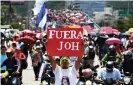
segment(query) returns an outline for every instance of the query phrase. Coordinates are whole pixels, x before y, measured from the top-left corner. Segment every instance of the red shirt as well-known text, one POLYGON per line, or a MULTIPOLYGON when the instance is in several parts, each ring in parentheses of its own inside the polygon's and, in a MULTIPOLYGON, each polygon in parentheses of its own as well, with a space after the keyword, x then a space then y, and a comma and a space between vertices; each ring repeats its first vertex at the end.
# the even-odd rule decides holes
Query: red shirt
POLYGON ((24 54, 22 53, 15 53, 14 55, 20 62, 21 64, 21 60, 25 58, 24 54))
POLYGON ((120 48, 116 48, 116 52, 120 54, 121 54, 121 49, 120 48))

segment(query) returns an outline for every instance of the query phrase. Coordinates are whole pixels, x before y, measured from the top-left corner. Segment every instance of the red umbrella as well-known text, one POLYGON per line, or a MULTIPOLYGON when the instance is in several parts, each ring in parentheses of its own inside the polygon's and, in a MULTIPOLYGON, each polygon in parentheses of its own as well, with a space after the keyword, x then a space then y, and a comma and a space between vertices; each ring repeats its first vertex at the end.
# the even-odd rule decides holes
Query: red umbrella
POLYGON ((32 38, 30 37, 24 37, 18 40, 18 41, 30 44, 35 44, 36 41, 32 38))
POLYGON ((112 31, 112 27, 102 27, 101 30, 101 34, 103 32, 107 34, 112 34, 113 32, 112 31))
POLYGON ((83 27, 87 32, 88 34, 92 32, 91 28, 88 24, 88 26, 83 26, 83 27))
POLYGON ((106 44, 122 44, 121 40, 117 38, 110 38, 106 40, 106 44))
POLYGON ((25 30, 22 32, 28 33, 32 33, 32 31, 30 30, 25 30))
POLYGON ((112 32, 115 34, 120 34, 120 32, 116 29, 112 29, 112 32))

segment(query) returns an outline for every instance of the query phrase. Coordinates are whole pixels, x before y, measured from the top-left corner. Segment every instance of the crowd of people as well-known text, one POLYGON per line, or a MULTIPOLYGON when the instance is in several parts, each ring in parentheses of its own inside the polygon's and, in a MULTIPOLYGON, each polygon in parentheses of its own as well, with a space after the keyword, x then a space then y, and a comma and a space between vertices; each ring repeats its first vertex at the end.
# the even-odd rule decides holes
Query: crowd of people
MULTIPOLYGON (((77 85, 75 84, 82 85, 86 85, 89 83, 88 80, 92 81, 95 72, 98 75, 94 78, 98 80, 103 80, 107 78, 111 78, 116 81, 118 81, 122 79, 122 74, 126 74, 128 72, 133 75, 133 67, 132 69, 133 63, 133 36, 130 34, 133 32, 125 33, 118 33, 120 34, 112 33, 109 34, 103 33, 90 34, 84 35, 83 41, 84 43, 84 51, 83 56, 79 57, 75 56, 49 56, 47 52, 46 51, 47 40, 47 36, 45 33, 41 32, 34 32, 30 30, 25 30, 18 35, 8 39, 3 39, 2 37, 1 44, 1 55, 0 53, 1 61, 1 73, 4 73, 8 71, 8 69, 15 69, 16 74, 17 72, 22 84, 22 76, 23 70, 27 68, 28 64, 27 59, 30 55, 31 59, 33 68, 35 76, 35 81, 38 81, 40 69, 43 65, 41 64, 45 64, 41 78, 41 82, 42 84, 44 80, 48 82, 52 83, 56 85, 77 85), (118 40, 120 43, 107 44, 106 41, 111 38, 119 39, 118 40), (94 67, 94 58, 98 56, 100 62, 99 66, 95 65, 94 67), (35 36, 40 33, 40 36, 35 36)), ((67 26, 65 25, 72 27, 73 25, 77 25, 81 27, 85 25, 89 25, 87 18, 81 11, 75 10, 67 10, 61 9, 63 10, 49 10, 49 14, 48 15, 49 19, 47 28, 63 28, 67 26)), ((7 84, 3 84, 1 85, 5 85, 7 84)), ((53 44, 55 43, 54 41, 53 44)))

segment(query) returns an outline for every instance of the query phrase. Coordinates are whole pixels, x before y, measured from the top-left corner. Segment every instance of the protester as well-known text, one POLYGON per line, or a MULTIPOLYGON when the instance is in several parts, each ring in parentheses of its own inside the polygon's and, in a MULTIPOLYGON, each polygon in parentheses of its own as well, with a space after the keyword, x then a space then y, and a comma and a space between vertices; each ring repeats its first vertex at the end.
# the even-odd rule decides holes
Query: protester
POLYGON ((76 85, 77 81, 77 72, 79 68, 81 60, 82 60, 82 57, 78 57, 77 61, 75 63, 72 67, 69 67, 70 60, 68 56, 62 56, 60 60, 60 67, 57 63, 56 65, 56 62, 53 58, 52 56, 48 56, 51 63, 53 70, 54 68, 55 80, 55 85, 67 85, 65 84, 70 85, 76 85))
POLYGON ((10 49, 6 51, 7 55, 8 58, 1 64, 1 67, 6 66, 7 70, 9 69, 14 70, 15 70, 15 72, 19 73, 20 67, 21 66, 19 60, 12 55, 14 54, 10 49), (17 68, 14 67, 17 66, 17 68))
POLYGON ((105 65, 107 61, 114 61, 115 62, 115 66, 119 65, 120 63, 120 56, 115 50, 115 46, 113 45, 112 44, 109 48, 109 52, 105 54, 102 60, 103 64, 105 65))
POLYGON ((108 61, 106 64, 106 67, 102 68, 98 71, 98 78, 102 79, 100 80, 105 80, 107 78, 112 78, 114 80, 119 81, 121 78, 121 74, 119 70, 115 68, 114 67, 114 63, 112 61, 108 61))
POLYGON ((10 48, 13 53, 15 53, 17 47, 16 42, 17 41, 13 41, 11 47, 10 48))
POLYGON ((36 46, 32 59, 32 65, 34 70, 35 78, 36 82, 38 79, 39 73, 41 65, 41 47, 40 46, 36 46))
POLYGON ((24 64, 26 62, 22 62, 26 59, 24 54, 22 53, 20 48, 16 48, 16 51, 13 56, 19 60, 21 67, 19 71, 19 73, 20 71, 19 76, 22 84, 22 75, 24 64))
MULTIPOLYGON (((0 66, 7 58, 6 51, 6 47, 5 46, 1 46, 1 51, 0 55, 1 59, 0 66)), ((6 66, 3 66, 1 69, 1 73, 4 73, 6 70, 6 66)))
MULTIPOLYGON (((91 21, 88 16, 80 10, 70 9, 64 9, 54 10, 48 9, 48 19, 45 26, 46 29, 51 28, 83 28, 83 32, 86 28, 87 34, 83 33, 84 43, 84 51, 83 57, 79 56, 78 57, 72 56, 61 56, 57 58, 53 58, 56 56, 50 56, 46 49, 45 45, 47 40, 47 35, 42 37, 36 38, 36 33, 41 32, 41 29, 36 29, 35 27, 36 32, 31 31, 33 30, 29 30, 30 32, 28 33, 24 32, 21 34, 21 38, 13 40, 13 37, 15 36, 8 38, 12 40, 5 42, 8 43, 7 46, 3 43, 7 40, 6 39, 2 40, 1 51, 1 55, 0 53, 1 59, 1 66, 5 66, 7 67, 2 67, 1 70, 6 70, 10 68, 13 69, 14 65, 18 65, 17 72, 20 73, 19 77, 22 76, 22 71, 27 68, 27 64, 28 52, 31 54, 32 64, 35 76, 35 80, 37 81, 39 77, 40 67, 47 63, 41 64, 45 61, 50 62, 47 67, 44 66, 44 70, 46 68, 49 71, 49 67, 52 74, 54 72, 55 80, 55 85, 76 85, 78 78, 77 80, 78 77, 80 82, 81 81, 86 82, 87 80, 91 80, 93 74, 92 72, 94 71, 98 73, 98 76, 100 80, 108 78, 106 77, 110 77, 115 80, 119 80, 121 79, 121 75, 120 71, 133 73, 133 68, 132 70, 133 63, 133 59, 132 55, 133 50, 133 37, 129 34, 128 36, 124 35, 123 37, 119 38, 119 34, 117 35, 114 33, 109 34, 103 33, 100 27, 97 31, 97 27, 91 25, 93 24, 88 22, 91 21), (93 65, 94 61, 96 57, 100 58, 98 60, 103 63, 100 67, 103 67, 97 72, 93 65), (112 44, 107 44, 106 41, 109 38, 115 38, 119 39, 122 43, 112 44), (29 39, 30 40, 23 40, 25 41, 21 42, 18 40, 24 37, 28 37, 33 38, 33 41, 29 39), (43 56, 46 52, 47 53, 49 59, 45 60, 44 58, 43 60, 43 56), (127 54, 122 54, 123 51, 128 51, 127 54), (6 53, 6 49, 8 49, 12 51, 6 53), (89 72, 86 76, 86 69, 90 69, 87 71, 89 72), (120 70, 119 70, 114 67, 120 67, 120 70), (97 50, 97 54, 96 56, 95 50, 97 50), (92 32, 95 32, 95 35, 92 34, 92 32), (82 78, 84 77, 88 76, 87 77, 89 78, 82 78), (129 50, 132 51, 132 52, 129 52, 129 50), (83 59, 83 62, 80 61, 83 59), (84 27, 87 26, 89 27, 84 27), (52 70, 51 68, 52 65, 52 70)), ((46 77, 47 76, 43 75, 42 74, 42 78, 46 77)), ((41 84, 43 81, 43 79, 41 79, 41 84)), ((36 15, 36 18, 38 18, 38 15, 36 15)), ((57 42, 53 42, 53 44, 55 43, 57 42)), ((45 70, 44 74, 46 73, 45 70)))
POLYGON ((28 43, 24 43, 21 47, 22 53, 24 53, 26 59, 26 61, 28 57, 28 53, 30 46, 28 43))
POLYGON ((131 74, 133 73, 133 67, 132 69, 133 63, 133 53, 129 50, 127 51, 125 51, 123 55, 124 55, 124 59, 121 64, 120 66, 120 70, 123 71, 124 75, 127 71, 128 72, 131 74))

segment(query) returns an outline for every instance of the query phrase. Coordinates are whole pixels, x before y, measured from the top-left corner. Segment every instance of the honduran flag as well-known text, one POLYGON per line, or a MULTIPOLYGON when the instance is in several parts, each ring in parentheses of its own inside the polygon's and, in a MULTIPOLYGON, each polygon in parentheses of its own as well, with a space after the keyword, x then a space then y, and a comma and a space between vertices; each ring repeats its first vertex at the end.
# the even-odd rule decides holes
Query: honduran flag
POLYGON ((47 17, 48 12, 45 6, 45 2, 42 6, 37 18, 35 22, 35 24, 37 27, 44 28, 44 31, 46 31, 46 27, 47 17))

